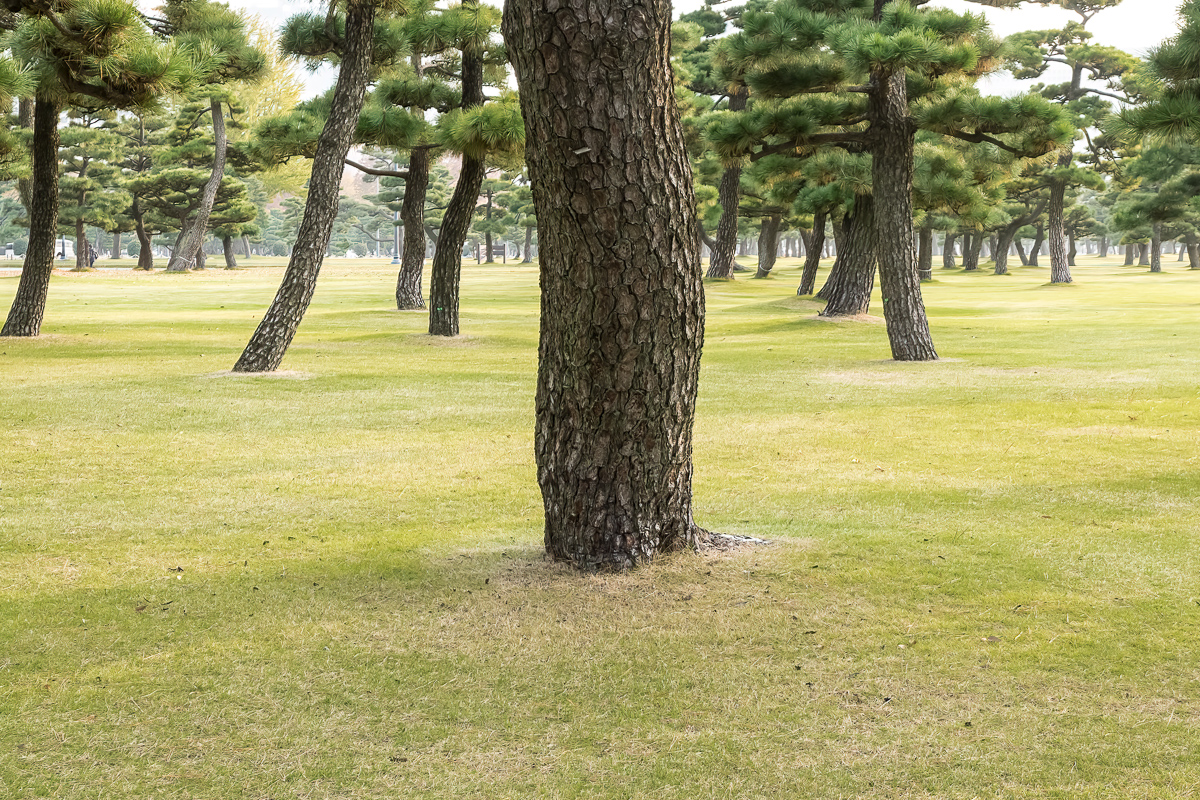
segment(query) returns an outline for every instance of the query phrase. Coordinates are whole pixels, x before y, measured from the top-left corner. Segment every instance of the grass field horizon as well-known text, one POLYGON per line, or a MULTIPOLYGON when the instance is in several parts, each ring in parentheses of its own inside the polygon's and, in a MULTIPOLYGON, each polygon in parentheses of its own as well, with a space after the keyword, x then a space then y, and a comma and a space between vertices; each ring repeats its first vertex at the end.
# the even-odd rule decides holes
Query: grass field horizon
MULTIPOLYGON (((877 292, 867 319, 819 320, 820 303, 795 296, 799 263, 783 259, 770 279, 706 283, 707 326, 695 436, 695 517, 707 529, 769 539, 768 547, 666 558, 631 574, 582 576, 545 561, 532 444, 538 310, 536 266, 464 264, 461 338, 428 338, 425 313, 394 311, 395 268, 382 259, 330 260, 279 376, 233 376, 228 373, 278 287, 283 260, 181 275, 113 270, 55 274, 40 338, 0 338, 0 796, 19 798, 852 798, 1185 798, 1200 795, 1200 506, 1199 274, 1165 256, 1163 274, 1081 255, 1070 286, 1048 286, 1048 268, 1016 268, 1010 276, 937 269, 923 289, 940 362, 892 363, 877 292)), ((18 277, 0 267, 0 304, 9 307, 18 277)))

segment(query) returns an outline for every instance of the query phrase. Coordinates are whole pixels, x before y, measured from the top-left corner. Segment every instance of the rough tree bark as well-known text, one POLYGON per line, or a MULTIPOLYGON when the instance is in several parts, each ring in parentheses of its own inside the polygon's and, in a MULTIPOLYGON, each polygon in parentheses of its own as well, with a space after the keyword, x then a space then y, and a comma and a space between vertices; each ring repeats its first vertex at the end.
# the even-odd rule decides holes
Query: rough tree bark
POLYGON ((408 176, 405 180, 405 194, 401 206, 400 215, 403 228, 403 243, 400 269, 398 273, 395 297, 398 310, 419 310, 425 308, 422 290, 422 279, 425 256, 424 210, 429 181, 430 162, 429 149, 418 148, 411 151, 407 170, 408 176))
POLYGON ((39 97, 35 103, 31 151, 32 169, 29 205, 29 241, 16 294, 0 336, 38 336, 43 318, 55 256, 59 198, 58 183, 59 105, 51 100, 39 97))
POLYGON ((225 269, 234 270, 238 268, 233 245, 233 240, 231 235, 226 235, 222 237, 222 245, 225 264, 225 269))
POLYGON ((341 64, 329 116, 319 137, 310 178, 308 197, 291 258, 282 283, 272 304, 233 368, 234 372, 263 372, 277 369, 297 330, 313 295, 325 251, 330 239, 337 210, 344 161, 361 111, 368 77, 376 7, 372 0, 349 0, 347 7, 341 64))
POLYGON ((827 217, 827 213, 823 210, 815 213, 812 231, 805 243, 806 250, 805 261, 801 282, 796 293, 801 296, 812 295, 815 289, 815 281, 825 243, 825 233, 827 217))
POLYGON ((526 128, 526 155, 540 228, 541 320, 535 451, 545 510, 545 541, 548 554, 584 569, 624 569, 667 551, 696 547, 703 534, 692 520, 692 432, 704 320, 703 293, 691 171, 676 110, 670 64, 670 4, 665 0, 508 0, 503 30, 518 81, 526 128))
POLYGON ((852 316, 867 313, 874 284, 876 265, 875 232, 875 204, 872 195, 856 195, 851 212, 845 215, 841 226, 842 234, 842 244, 828 278, 817 296, 827 301, 827 305, 819 314, 823 317, 852 316))
POLYGON ((144 224, 144 214, 140 207, 138 198, 134 196, 131 207, 131 213, 135 226, 135 234, 140 246, 137 269, 147 271, 153 270, 153 256, 151 238, 144 224))
POLYGON ((963 241, 963 246, 962 263, 964 271, 976 271, 979 267, 979 260, 984 238, 981 233, 976 232, 964 234, 963 241))
POLYGON ((884 315, 893 359, 899 361, 928 361, 937 359, 923 302, 914 246, 912 184, 915 142, 915 128, 909 115, 904 70, 889 71, 877 68, 872 73, 872 91, 868 96, 872 135, 872 181, 875 203, 876 256, 878 260, 884 315))
POLYGON ((927 224, 918 229, 918 272, 920 280, 925 281, 932 280, 932 268, 934 231, 931 225, 927 224))
POLYGON ((1152 226, 1152 237, 1150 245, 1150 272, 1155 273, 1162 273, 1162 260, 1161 256, 1162 248, 1163 224, 1160 221, 1155 221, 1152 226))
POLYGON ((959 235, 953 231, 946 234, 943 250, 942 263, 942 269, 956 269, 955 250, 955 243, 959 235))

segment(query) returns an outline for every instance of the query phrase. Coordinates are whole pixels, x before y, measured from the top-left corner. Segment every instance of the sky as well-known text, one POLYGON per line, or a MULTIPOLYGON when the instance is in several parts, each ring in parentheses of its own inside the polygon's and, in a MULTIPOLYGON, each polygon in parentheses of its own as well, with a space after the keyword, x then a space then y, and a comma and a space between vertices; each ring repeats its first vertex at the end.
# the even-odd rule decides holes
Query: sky
MULTIPOLYGON (((1125 0, 1118 7, 1100 12, 1089 25, 1097 42, 1117 47, 1142 57, 1165 38, 1172 36, 1177 30, 1177 12, 1182 0, 1125 0)), ((958 11, 984 12, 998 35, 1005 36, 1018 31, 1059 27, 1077 16, 1059 8, 1046 8, 1027 3, 1016 9, 991 9, 963 0, 933 0, 933 5, 948 7, 958 11)), ((257 2, 231 0, 230 5, 260 16, 273 25, 279 25, 291 14, 320 10, 320 4, 309 0, 268 0, 257 2)), ((331 84, 333 79, 326 73, 309 81, 308 95, 315 94, 331 84)), ((700 7, 703 0, 679 0, 675 5, 676 13, 700 7)), ((1010 81, 995 78, 993 90, 1007 92, 1010 81)))

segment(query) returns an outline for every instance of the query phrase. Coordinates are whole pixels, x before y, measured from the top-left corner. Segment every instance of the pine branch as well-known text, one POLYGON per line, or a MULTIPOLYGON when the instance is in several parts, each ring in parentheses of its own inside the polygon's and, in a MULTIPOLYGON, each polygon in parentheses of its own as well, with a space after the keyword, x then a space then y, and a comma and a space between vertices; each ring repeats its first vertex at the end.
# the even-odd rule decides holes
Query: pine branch
POLYGON ((393 177, 403 179, 409 178, 409 170, 398 170, 375 168, 360 164, 348 158, 344 158, 344 163, 355 168, 364 173, 371 175, 386 177, 393 177))

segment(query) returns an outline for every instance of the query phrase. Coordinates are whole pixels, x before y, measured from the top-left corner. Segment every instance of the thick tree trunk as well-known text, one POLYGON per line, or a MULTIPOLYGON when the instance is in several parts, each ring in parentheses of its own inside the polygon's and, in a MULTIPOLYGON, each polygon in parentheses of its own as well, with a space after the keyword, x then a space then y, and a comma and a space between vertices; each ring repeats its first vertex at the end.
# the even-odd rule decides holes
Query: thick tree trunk
POLYGON ((1152 226, 1152 237, 1150 245, 1150 273, 1162 273, 1162 260, 1161 256, 1162 246, 1162 223, 1155 221, 1152 226))
POLYGON ((914 158, 915 127, 909 116, 904 69, 893 72, 875 68, 872 73, 872 89, 868 100, 872 134, 872 183, 875 201, 876 252, 878 261, 884 314, 893 359, 899 361, 928 361, 937 359, 923 302, 917 268, 913 231, 912 177, 914 158))
POLYGON ((224 174, 227 146, 227 139, 223 113, 223 102, 213 98, 210 102, 210 110, 214 134, 214 159, 210 176, 204 187, 199 206, 189 225, 187 236, 182 240, 169 261, 167 271, 184 271, 197 265, 201 249, 208 230, 208 223, 220 184, 224 174))
POLYGON ((956 269, 955 250, 955 244, 958 234, 952 232, 946 234, 943 250, 942 263, 943 269, 956 269))
POLYGON ((545 510, 545 541, 548 554, 584 569, 624 569, 666 551, 695 548, 703 533, 692 520, 692 433, 704 318, 699 246, 690 167, 676 109, 669 56, 670 4, 664 0, 617 0, 601 5, 581 0, 508 0, 503 30, 515 68, 525 120, 528 162, 540 230, 542 303, 535 451, 545 510))
POLYGON ((1150 266, 1149 247, 1149 243, 1137 243, 1138 257, 1138 266, 1150 266))
POLYGON ((1107 257, 1110 244, 1109 243, 1108 237, 1101 237, 1098 244, 1098 251, 1097 256, 1101 258, 1107 257))
POLYGON ((1195 242, 1189 241, 1186 246, 1189 263, 1189 269, 1195 270, 1200 269, 1200 242, 1195 242))
POLYGON ((766 278, 772 270, 776 261, 779 244, 779 232, 782 221, 782 215, 777 213, 763 219, 758 242, 758 263, 755 278, 766 278))
POLYGON ((234 367, 235 372, 263 372, 277 369, 295 334, 312 297, 338 208, 340 184, 344 163, 362 106, 368 77, 376 6, 372 0, 350 0, 347 8, 341 65, 328 119, 319 137, 309 183, 309 192, 292 255, 282 283, 272 304, 234 367))
POLYGON ((222 244, 225 263, 225 268, 231 270, 237 269, 238 267, 233 245, 233 238, 229 235, 222 236, 222 244))
POLYGON ((411 151, 405 184, 405 193, 401 206, 400 215, 403 226, 403 245, 400 269, 398 273, 395 297, 398 310, 419 310, 425 308, 422 285, 425 250, 424 211, 429 181, 430 163, 429 149, 419 148, 411 151))
POLYGON ((1125 246, 1125 251, 1124 266, 1132 266, 1135 262, 1135 245, 1131 243, 1125 246))
MULTIPOLYGON (((464 155, 457 185, 445 212, 431 266, 430 306, 428 334, 443 336, 456 336, 459 332, 459 299, 462 253, 485 174, 484 159, 464 155)), ((484 104, 483 79, 483 54, 478 47, 468 47, 462 54, 462 108, 467 109, 484 104)))
POLYGON ((123 257, 121 250, 121 241, 122 235, 120 231, 115 231, 113 234, 112 253, 111 258, 115 259, 119 259, 123 257))
POLYGON ((925 281, 932 280, 932 270, 934 235, 934 231, 931 225, 927 224, 920 228, 918 235, 918 271, 920 280, 925 281))
POLYGON ((85 221, 79 217, 75 222, 75 235, 76 265, 72 271, 80 272, 91 271, 93 260, 91 256, 92 248, 87 236, 85 221))
POLYGON ((29 241, 16 294, 0 336, 38 336, 44 314, 55 255, 59 199, 58 175, 59 107, 55 101, 38 98, 35 104, 31 152, 32 166, 29 217, 29 241))
POLYGON ((826 282, 817 296, 827 301, 827 305, 819 314, 823 317, 854 316, 867 313, 874 282, 877 261, 875 243, 875 204, 872 195, 856 195, 850 212, 845 215, 841 226, 842 236, 842 245, 826 282))
POLYGON ((815 287, 815 282, 825 242, 825 233, 827 218, 827 213, 823 210, 815 213, 812 231, 806 243, 806 253, 801 282, 796 293, 801 296, 813 295, 815 287))
POLYGON ((1006 226, 998 231, 997 236, 996 251, 994 257, 994 275, 1004 275, 1009 273, 1008 266, 1009 251, 1013 243, 1016 229, 1011 226, 1006 226))

